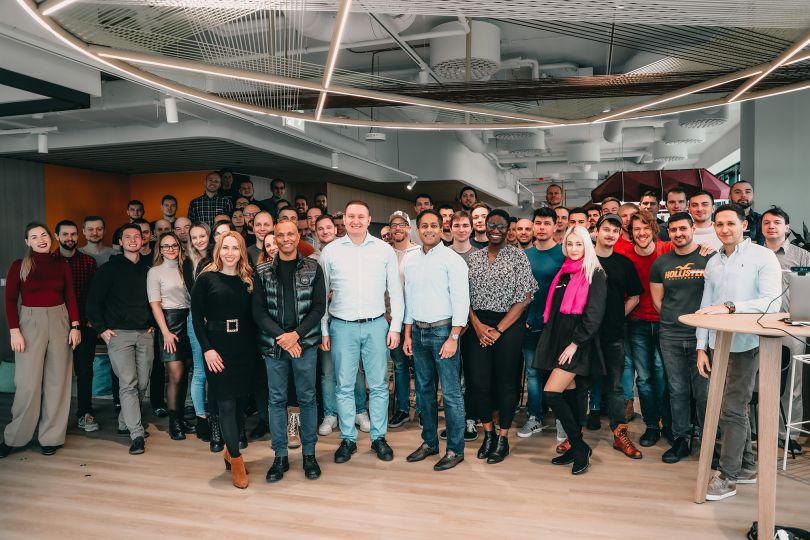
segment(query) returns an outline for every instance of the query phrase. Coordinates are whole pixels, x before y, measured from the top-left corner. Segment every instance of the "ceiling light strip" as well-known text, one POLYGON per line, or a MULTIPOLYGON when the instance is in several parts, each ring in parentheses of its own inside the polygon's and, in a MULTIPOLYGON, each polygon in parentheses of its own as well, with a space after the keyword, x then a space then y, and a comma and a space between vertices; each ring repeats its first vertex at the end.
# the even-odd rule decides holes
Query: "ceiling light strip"
POLYGON ((742 85, 727 97, 726 101, 730 103, 737 100, 745 93, 765 78, 771 73, 780 67, 807 46, 810 45, 810 31, 804 35, 802 39, 798 41, 772 61, 765 70, 757 76, 742 85))
MULTIPOLYGON (((319 84, 314 82, 220 66, 215 66, 193 61, 163 57, 155 55, 91 45, 86 49, 91 53, 105 59, 114 59, 205 74, 268 84, 292 87, 322 92, 326 90, 319 84)), ((365 98, 404 105, 419 106, 462 113, 469 113, 498 118, 553 125, 563 123, 563 120, 526 114, 512 113, 481 107, 448 103, 440 101, 336 85, 329 88, 329 93, 365 98)))
MULTIPOLYGON (((352 2, 351 0, 341 0, 332 35, 326 63, 324 67, 324 72, 322 85, 324 90, 329 89, 339 53, 343 35, 348 19, 352 2)), ((320 95, 315 113, 315 120, 320 119, 326 99, 326 92, 322 91, 320 95)))
POLYGON ((41 13, 46 16, 50 16, 59 10, 67 6, 76 2, 78 0, 47 0, 38 7, 38 9, 41 13))
POLYGON ((810 81, 802 81, 802 82, 786 85, 757 92, 750 93, 737 100, 737 102, 741 102, 779 95, 803 90, 810 89, 810 81))

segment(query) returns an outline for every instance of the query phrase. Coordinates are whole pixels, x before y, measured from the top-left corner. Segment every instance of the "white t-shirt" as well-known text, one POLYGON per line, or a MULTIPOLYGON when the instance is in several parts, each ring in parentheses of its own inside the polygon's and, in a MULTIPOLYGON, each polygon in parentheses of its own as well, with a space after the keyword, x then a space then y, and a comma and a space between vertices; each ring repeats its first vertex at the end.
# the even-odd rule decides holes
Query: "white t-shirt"
POLYGON ((713 223, 710 227, 704 228, 695 228, 694 237, 694 241, 698 244, 706 244, 710 245, 719 251, 722 247, 722 243, 717 236, 713 223))

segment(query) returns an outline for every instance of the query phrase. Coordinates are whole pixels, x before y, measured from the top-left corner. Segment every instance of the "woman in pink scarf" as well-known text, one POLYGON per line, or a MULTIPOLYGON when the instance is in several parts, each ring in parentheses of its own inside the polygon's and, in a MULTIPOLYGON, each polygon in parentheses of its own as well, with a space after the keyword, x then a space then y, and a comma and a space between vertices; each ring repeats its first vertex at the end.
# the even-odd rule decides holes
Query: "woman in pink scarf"
POLYGON ((599 262, 587 230, 582 226, 568 228, 563 238, 562 247, 566 258, 561 269, 552 282, 546 304, 544 319, 546 323, 537 346, 534 367, 548 372, 544 392, 544 398, 567 433, 571 446, 566 452, 551 460, 554 465, 565 465, 573 463, 572 474, 578 475, 588 471, 591 449, 584 441, 580 431, 585 411, 585 385, 581 379, 593 373, 604 373, 598 346, 594 346, 603 317, 606 292, 606 275, 599 262))

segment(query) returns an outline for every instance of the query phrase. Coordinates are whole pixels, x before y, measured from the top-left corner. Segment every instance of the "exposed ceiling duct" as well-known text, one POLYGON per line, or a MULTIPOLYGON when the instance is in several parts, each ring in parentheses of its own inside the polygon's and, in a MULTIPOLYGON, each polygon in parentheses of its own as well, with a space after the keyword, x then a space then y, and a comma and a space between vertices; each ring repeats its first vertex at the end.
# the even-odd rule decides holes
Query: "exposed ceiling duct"
POLYGON ((725 124, 729 120, 727 107, 719 107, 721 108, 695 110, 679 114, 678 122, 680 126, 692 128, 703 128, 720 126, 725 124))
MULTIPOLYGON (((343 33, 343 42, 350 43, 390 38, 385 29, 367 14, 363 13, 352 13, 349 17, 343 33)), ((303 15, 303 20, 301 26, 301 32, 307 37, 328 43, 331 40, 337 12, 307 11, 303 15)), ((414 23, 415 15, 411 14, 397 14, 387 17, 392 26, 398 33, 408 29, 414 23)), ((288 17, 292 19, 299 17, 298 13, 294 13, 288 17)), ((457 23, 451 23, 456 27, 457 23)))
POLYGON ((497 139, 499 152, 503 149, 509 156, 522 157, 534 155, 546 148, 545 139, 545 132, 541 131, 530 132, 529 136, 525 137, 503 140, 497 139))
POLYGON ((657 141, 653 143, 652 154, 654 162, 662 163, 686 160, 688 156, 688 152, 685 144, 667 144, 662 141, 657 141))
POLYGON ((598 142, 594 141, 587 141, 583 142, 578 142, 570 144, 568 150, 568 164, 575 165, 580 167, 582 171, 588 171, 592 165, 600 162, 600 146, 598 142))
POLYGON ((663 141, 668 144, 696 144, 705 142, 706 138, 705 128, 699 127, 687 127, 680 125, 678 121, 667 121, 664 126, 664 134, 663 141))
MULTIPOLYGON (((500 40, 501 32, 499 27, 493 24, 480 21, 471 21, 470 80, 479 81, 491 76, 500 71, 501 61, 500 40)), ((467 63, 467 39, 465 35, 434 38, 430 40, 430 64, 432 69, 443 78, 453 81, 464 81, 466 77, 467 63)), ((456 27, 458 23, 450 22, 436 26, 433 31, 441 31, 450 27, 456 27)))
POLYGON ((665 129, 652 126, 624 127, 624 122, 614 122, 606 125, 603 132, 603 138, 608 142, 615 143, 622 141, 625 145, 630 144, 636 144, 651 143, 654 141, 663 139, 665 129))

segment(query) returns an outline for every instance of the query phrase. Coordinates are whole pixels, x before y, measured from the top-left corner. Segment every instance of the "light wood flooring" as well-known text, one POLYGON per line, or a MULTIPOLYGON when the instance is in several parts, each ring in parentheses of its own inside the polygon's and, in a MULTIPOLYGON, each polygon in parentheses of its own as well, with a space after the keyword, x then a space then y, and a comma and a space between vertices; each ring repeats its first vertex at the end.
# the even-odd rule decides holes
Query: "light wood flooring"
MULTIPOLYGON (((1 539, 180 538, 477 538, 496 540, 519 538, 689 538, 743 538, 756 514, 756 485, 738 486, 738 495, 724 501, 698 505, 692 502, 697 456, 673 466, 660 462, 665 443, 644 451, 644 459, 632 461, 613 449, 607 428, 585 435, 594 448, 591 470, 582 477, 572 477, 569 467, 551 466, 555 443, 553 429, 529 439, 511 438, 512 452, 505 462, 490 466, 474 457, 480 441, 467 444, 467 460, 454 470, 439 473, 432 471, 433 459, 411 465, 403 458, 421 443, 416 421, 389 432, 388 440, 395 452, 394 462, 381 462, 370 452, 368 434, 360 434, 358 452, 348 464, 336 465, 331 457, 340 439, 336 433, 320 439, 316 452, 324 474, 318 481, 306 481, 301 470, 300 450, 291 451, 291 469, 280 483, 270 485, 263 479, 273 457, 267 440, 252 442, 244 452, 253 483, 244 491, 233 488, 220 456, 209 453, 208 446, 192 436, 181 443, 169 440, 165 420, 149 421, 146 454, 139 456, 127 455, 129 439, 116 437, 111 403, 106 403, 98 414, 103 430, 86 435, 71 424, 66 445, 52 457, 41 456, 36 445, 0 461, 0 535, 1 539)), ((810 454, 790 460, 787 473, 778 473, 777 523, 810 528, 810 454)), ((0 426, 9 421, 10 394, 0 396, 0 426)), ((643 427, 637 420, 631 427, 635 441, 643 427)))

